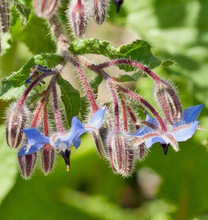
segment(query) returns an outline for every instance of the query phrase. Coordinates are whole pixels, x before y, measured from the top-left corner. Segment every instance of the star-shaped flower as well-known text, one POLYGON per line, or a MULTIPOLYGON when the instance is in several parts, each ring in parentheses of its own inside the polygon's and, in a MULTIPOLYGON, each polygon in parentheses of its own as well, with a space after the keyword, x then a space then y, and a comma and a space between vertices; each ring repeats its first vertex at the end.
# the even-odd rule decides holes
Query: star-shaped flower
POLYGON ((75 117, 73 117, 72 122, 71 132, 68 134, 55 134, 50 137, 50 138, 43 135, 38 129, 34 128, 23 129, 23 132, 26 134, 28 142, 19 152, 18 155, 26 155, 31 154, 41 149, 45 144, 49 144, 56 147, 60 152, 64 152, 60 154, 65 158, 70 156, 70 146, 73 145, 77 148, 79 147, 81 142, 80 137, 82 134, 88 131, 92 131, 97 130, 101 126, 103 121, 106 108, 107 107, 102 107, 104 108, 99 109, 94 115, 89 125, 84 127, 80 121, 75 117))
POLYGON ((166 121, 165 123, 167 127, 167 131, 161 131, 160 127, 157 122, 157 120, 151 117, 147 114, 145 122, 140 122, 144 124, 147 126, 142 127, 136 131, 133 135, 137 138, 134 144, 135 145, 139 145, 143 143, 145 143, 146 147, 149 148, 155 143, 159 142, 164 150, 164 154, 167 154, 168 146, 171 145, 175 151, 179 150, 178 146, 178 142, 186 141, 192 137, 200 121, 196 121, 198 117, 203 106, 203 104, 199 105, 186 108, 183 112, 183 116, 180 121, 176 121, 173 125, 169 124, 166 121))

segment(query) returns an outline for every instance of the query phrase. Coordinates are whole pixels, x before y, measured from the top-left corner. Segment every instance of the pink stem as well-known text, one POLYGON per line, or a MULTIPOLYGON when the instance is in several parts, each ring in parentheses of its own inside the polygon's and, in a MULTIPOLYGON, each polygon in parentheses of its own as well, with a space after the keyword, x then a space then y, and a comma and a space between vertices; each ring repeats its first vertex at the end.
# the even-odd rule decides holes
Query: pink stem
POLYGON ((49 131, 48 122, 48 118, 47 105, 44 106, 43 118, 43 122, 44 128, 45 136, 49 136, 49 131))
MULTIPOLYGON (((167 131, 167 129, 162 119, 154 108, 145 100, 140 96, 139 95, 124 88, 118 84, 117 83, 117 88, 121 91, 122 91, 140 102, 147 108, 151 111, 158 121, 161 127, 162 132, 163 131, 167 131)), ((106 81, 110 78, 111 78, 105 71, 100 68, 102 68, 110 66, 111 61, 102 64, 96 65, 92 63, 93 62, 87 60, 82 57, 79 56, 78 58, 80 61, 81 62, 91 70, 95 72, 100 74, 106 81)), ((157 75, 152 72, 155 78, 155 80, 161 81, 161 80, 157 75)), ((140 66, 142 66, 147 69, 147 70, 151 72, 152 71, 142 65, 140 66)), ((111 64, 114 65, 116 64, 111 64)))
POLYGON ((87 78, 78 62, 71 56, 70 55, 69 53, 65 53, 65 55, 64 55, 67 60, 73 64, 73 65, 76 69, 79 75, 82 82, 84 88, 86 92, 92 109, 93 113, 94 113, 99 109, 96 102, 94 95, 87 80, 87 78))
POLYGON ((161 117, 159 115, 157 111, 145 100, 140 96, 137 94, 120 86, 119 84, 118 86, 120 91, 124 92, 126 94, 142 103, 142 104, 150 110, 158 121, 160 125, 162 131, 165 131, 163 132, 167 131, 166 125, 165 124, 161 117))
POLYGON ((61 117, 58 104, 58 99, 57 94, 56 83, 57 79, 54 79, 52 85, 53 102, 54 112, 56 124, 58 132, 63 133, 64 133, 64 129, 62 123, 61 117))
POLYGON ((57 74, 57 72, 55 71, 50 72, 44 73, 37 77, 28 87, 22 96, 19 100, 17 104, 20 108, 23 105, 28 95, 35 86, 43 79, 49 76, 57 74))
MULTIPOLYGON (((136 117, 134 113, 130 107, 131 106, 127 106, 127 110, 133 122, 136 123, 137 121, 136 117)), ((137 130, 141 127, 139 125, 135 125, 136 130, 137 130)))
POLYGON ((138 63, 138 62, 127 59, 116 59, 118 60, 112 60, 95 66, 100 69, 108 67, 115 65, 121 64, 125 64, 133 66, 145 72, 146 73, 155 80, 156 83, 162 82, 161 81, 160 77, 153 72, 151 70, 140 63, 138 63))
MULTIPOLYGON (((39 103, 37 108, 36 109, 33 119, 31 123, 31 127, 35 127, 40 119, 40 114, 43 107, 46 103, 48 99, 51 92, 51 88, 52 84, 53 83, 50 83, 45 91, 45 93, 39 103)), ((52 82, 52 80, 50 81, 52 82)))

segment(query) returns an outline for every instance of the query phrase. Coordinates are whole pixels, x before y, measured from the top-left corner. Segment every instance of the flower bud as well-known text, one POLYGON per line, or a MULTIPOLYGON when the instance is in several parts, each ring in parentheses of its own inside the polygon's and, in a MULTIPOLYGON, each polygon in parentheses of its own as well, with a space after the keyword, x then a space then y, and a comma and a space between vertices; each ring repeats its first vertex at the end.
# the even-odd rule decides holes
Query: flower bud
POLYGON ((176 92, 175 90, 169 83, 162 80, 161 81, 156 83, 155 87, 154 96, 155 94, 155 99, 158 103, 161 109, 162 110, 166 120, 168 123, 173 124, 176 120, 180 120, 182 118, 183 110, 182 112, 182 107, 176 92))
POLYGON ((100 154, 100 156, 104 158, 108 158, 109 154, 108 152, 107 141, 108 133, 109 129, 107 123, 104 123, 98 130, 98 132, 94 132, 93 130, 92 135, 94 139, 95 143, 95 144, 99 154, 100 154))
POLYGON ((133 167, 134 161, 134 153, 133 149, 129 146, 127 138, 121 131, 114 131, 110 134, 108 142, 109 159, 112 167, 115 172, 118 173, 123 174, 121 175, 126 176, 130 175, 133 167))
POLYGON ((28 179, 31 175, 33 171, 36 161, 37 157, 37 153, 35 152, 36 153, 26 155, 18 156, 18 160, 19 162, 20 168, 22 175, 25 179, 28 179))
POLYGON ((147 154, 148 150, 144 143, 141 144, 137 146, 135 146, 135 157, 136 157, 140 160, 144 159, 147 154))
POLYGON ((10 24, 10 16, 9 1, 5 0, 1 0, 0 3, 0 23, 1 27, 0 29, 2 29, 3 33, 5 33, 9 30, 10 24))
POLYGON ((89 6, 88 8, 87 2, 85 2, 82 0, 72 0, 68 8, 67 15, 68 13, 68 19, 71 25, 72 31, 75 37, 82 37, 85 31, 87 25, 89 13, 89 6))
POLYGON ((103 23, 106 17, 106 5, 107 7, 106 3, 107 4, 106 0, 93 0, 93 14, 95 22, 100 25, 103 23))
POLYGON ((15 103, 16 104, 12 105, 8 111, 7 117, 6 128, 6 137, 7 143, 10 148, 16 148, 20 145, 22 138, 23 133, 22 130, 25 126, 28 115, 28 111, 26 107, 24 106, 20 106, 15 103))
POLYGON ((50 16, 57 8, 59 1, 60 0, 35 0, 33 1, 34 9, 34 10, 37 16, 41 17, 45 17, 43 18, 50 16))
POLYGON ((41 155, 42 169, 45 174, 47 174, 51 172, 53 168, 55 157, 55 148, 54 148, 49 144, 47 144, 42 147, 40 151, 41 151, 41 155))

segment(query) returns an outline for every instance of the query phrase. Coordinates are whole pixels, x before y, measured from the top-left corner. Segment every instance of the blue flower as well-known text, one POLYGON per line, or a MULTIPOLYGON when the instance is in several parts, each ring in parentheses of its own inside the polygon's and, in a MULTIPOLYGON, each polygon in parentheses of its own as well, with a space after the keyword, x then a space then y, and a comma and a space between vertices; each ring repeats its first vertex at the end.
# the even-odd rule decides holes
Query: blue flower
POLYGON ((139 145, 143 143, 145 143, 146 147, 149 148, 155 143, 159 142, 161 145, 163 149, 165 154, 167 154, 168 146, 171 145, 175 151, 179 150, 178 146, 178 142, 186 141, 187 140, 191 138, 195 132, 200 121, 196 121, 198 117, 203 106, 203 104, 199 105, 186 108, 183 112, 183 116, 181 120, 176 122, 172 125, 165 122, 167 127, 167 131, 161 131, 161 130, 156 120, 147 114, 146 119, 144 123, 146 126, 142 127, 136 131, 133 135, 137 138, 134 145, 139 145))
POLYGON ((26 134, 28 142, 19 152, 18 155, 26 155, 31 154, 41 149, 45 144, 49 144, 50 142, 50 138, 43 135, 38 129, 34 128, 29 128, 27 129, 22 129, 22 131, 26 134))
MULTIPOLYGON (((84 127, 80 121, 75 117, 73 117, 72 122, 71 133, 70 131, 69 135, 65 134, 55 134, 50 137, 50 138, 43 135, 38 129, 34 128, 23 129, 22 131, 26 134, 28 142, 19 152, 18 155, 24 155, 31 154, 41 149, 45 144, 49 144, 56 147, 59 151, 64 153, 68 149, 70 152, 70 146, 73 145, 77 148, 79 147, 81 142, 80 137, 82 134, 88 131, 95 131, 99 129, 99 128, 102 124, 104 118, 106 107, 102 107, 104 108, 98 110, 94 115, 89 125, 84 127)), ((71 153, 67 152, 67 156, 71 153)))
POLYGON ((83 126, 81 122, 75 117, 73 117, 72 122, 72 126, 70 134, 67 136, 58 138, 54 143, 57 147, 60 143, 64 143, 67 147, 70 147, 72 145, 76 147, 76 150, 80 145, 81 141, 80 140, 80 136, 84 133, 88 131, 97 131, 100 127, 102 124, 104 118, 106 107, 105 105, 103 108, 96 111, 89 125, 84 127, 83 126))

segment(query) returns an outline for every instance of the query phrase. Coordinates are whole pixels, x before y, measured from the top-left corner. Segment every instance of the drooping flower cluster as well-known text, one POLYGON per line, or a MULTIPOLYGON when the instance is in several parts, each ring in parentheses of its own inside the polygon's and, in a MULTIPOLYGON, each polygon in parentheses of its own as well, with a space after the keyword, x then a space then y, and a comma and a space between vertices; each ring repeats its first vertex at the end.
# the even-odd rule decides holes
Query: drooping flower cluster
MULTIPOLYGON (((27 88, 21 97, 16 102, 12 104, 8 111, 6 134, 7 143, 10 148, 18 149, 18 159, 23 177, 29 179, 35 166, 37 155, 40 151, 43 172, 47 174, 52 171, 57 150, 65 161, 68 171, 70 166, 71 146, 79 148, 81 141, 81 135, 86 132, 91 132, 99 155, 109 161, 114 172, 126 176, 131 175, 134 164, 137 160, 142 160, 146 155, 150 147, 156 143, 159 142, 166 156, 170 144, 175 151, 179 151, 178 142, 185 141, 192 137, 196 129, 201 129, 197 120, 203 105, 199 105, 187 108, 183 111, 179 98, 174 87, 142 64, 132 60, 126 59, 117 59, 95 65, 81 56, 75 56, 68 51, 69 43, 57 16, 52 13, 58 5, 58 1, 52 1, 50 4, 46 1, 34 1, 35 11, 39 16, 46 17, 51 26, 51 30, 56 40, 62 59, 58 65, 52 69, 39 65, 31 66, 31 72, 25 82, 27 88), (79 76, 89 104, 89 123, 84 124, 74 115, 71 122, 71 128, 69 129, 64 125, 62 116, 63 116, 58 98, 57 89, 58 81, 64 81, 64 86, 69 88, 70 84, 61 77, 62 71, 68 61, 71 63, 79 76), (104 69, 108 67, 121 64, 137 68, 147 74, 154 82, 154 97, 160 110, 158 111, 146 100, 136 93, 120 85, 116 78, 109 75, 104 69), (83 70, 82 66, 100 75, 107 85, 112 97, 108 108, 104 107, 100 108, 97 103, 97 94, 94 93, 83 70), (39 97, 37 105, 32 110, 29 106, 30 102, 28 97, 31 92, 36 93, 35 87, 39 86, 41 89, 44 84, 44 89, 38 93, 39 97), (138 115, 132 106, 143 106, 141 108, 146 115, 146 120, 139 120, 138 115), (52 104, 52 111, 48 108, 52 104), (48 78, 48 83, 43 79, 48 78), (49 127, 57 127, 52 129, 49 127)), ((85 29, 87 24, 88 10, 87 1, 79 0, 76 1, 72 0, 68 10, 72 20, 71 22, 74 34, 79 37, 83 35, 85 29)), ((107 1, 101 0, 93 0, 93 9, 95 21, 100 24, 104 21, 107 1)), ((117 5, 122 3, 122 1, 116 1, 117 5)), ((70 92, 67 96, 71 96, 70 92)))
POLYGON ((87 131, 91 132, 95 142, 96 147, 100 155, 109 161, 115 173, 119 173, 125 176, 130 175, 135 161, 143 159, 152 145, 159 142, 166 156, 170 144, 175 151, 179 151, 178 142, 185 141, 192 137, 199 124, 198 117, 203 105, 200 105, 187 108, 183 111, 178 97, 173 87, 150 70, 141 64, 134 61, 124 59, 122 60, 115 60, 97 65, 87 66, 92 70, 100 74, 105 79, 110 91, 112 95, 112 105, 108 109, 106 114, 106 107, 99 109, 91 89, 83 72, 79 65, 78 72, 80 75, 90 103, 92 114, 92 120, 88 125, 84 125, 74 116, 71 124, 71 131, 65 130, 61 118, 56 89, 56 82, 63 65, 59 65, 54 69, 48 69, 40 65, 31 68, 30 76, 26 81, 28 88, 19 100, 19 101, 12 105, 8 112, 7 127, 6 133, 8 145, 12 148, 17 148, 23 144, 18 153, 18 157, 22 174, 26 179, 30 176, 35 165, 37 155, 37 151, 41 150, 42 166, 43 170, 46 174, 52 171, 56 149, 63 158, 69 171, 71 150, 71 146, 75 146, 76 149, 80 146, 81 142, 80 136, 87 131), (162 116, 144 99, 138 94, 123 87, 113 78, 108 75, 103 69, 104 67, 124 63, 141 69, 147 73, 155 82, 154 96, 164 116, 162 116), (52 76, 51 80, 40 101, 33 116, 30 126, 27 128, 27 121, 31 114, 25 105, 26 98, 32 89, 41 82, 44 83, 43 78, 52 76), (57 127, 57 132, 53 132, 49 135, 48 115, 47 106, 50 94, 53 96, 53 105, 55 120, 57 127), (127 98, 131 97, 133 102, 143 106, 146 113, 146 120, 138 120, 127 98), (41 131, 36 128, 43 121, 41 131), (149 112, 153 114, 155 118, 150 117, 149 112), (26 141, 23 137, 23 132, 26 136, 26 141), (42 75, 38 75, 41 71, 42 75))

